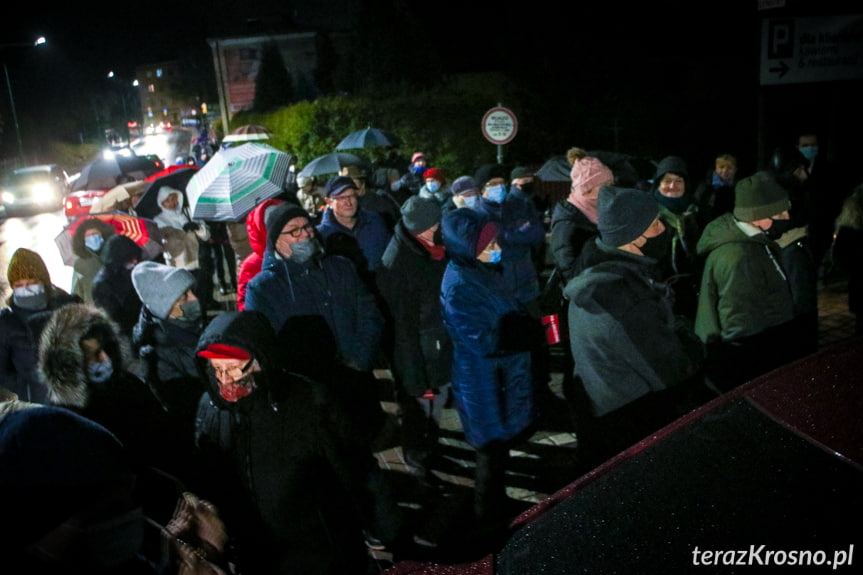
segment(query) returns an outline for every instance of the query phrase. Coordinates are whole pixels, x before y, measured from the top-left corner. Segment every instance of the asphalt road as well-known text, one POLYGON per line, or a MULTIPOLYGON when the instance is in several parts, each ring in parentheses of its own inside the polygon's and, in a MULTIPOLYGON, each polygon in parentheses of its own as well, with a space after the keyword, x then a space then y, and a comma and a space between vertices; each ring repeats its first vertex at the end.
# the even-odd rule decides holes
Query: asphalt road
MULTIPOLYGON (((11 293, 6 276, 9 261, 13 253, 19 248, 23 247, 39 253, 47 265, 53 284, 67 291, 71 290, 72 268, 63 264, 55 239, 67 224, 63 210, 55 212, 16 217, 0 218, 0 294, 4 302, 11 293)), ((184 129, 178 129, 170 133, 147 137, 132 146, 138 155, 155 154, 162 158, 166 166, 173 164, 177 155, 187 155, 192 132, 184 129)))

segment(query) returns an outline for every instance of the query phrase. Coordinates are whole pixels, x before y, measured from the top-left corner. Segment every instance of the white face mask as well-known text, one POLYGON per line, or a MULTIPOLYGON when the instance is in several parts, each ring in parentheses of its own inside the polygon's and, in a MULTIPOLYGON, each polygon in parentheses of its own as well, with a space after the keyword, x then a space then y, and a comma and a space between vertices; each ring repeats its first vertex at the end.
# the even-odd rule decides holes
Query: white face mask
POLYGON ((41 295, 45 293, 45 286, 40 283, 36 284, 19 287, 13 289, 13 295, 18 298, 23 298, 41 295))

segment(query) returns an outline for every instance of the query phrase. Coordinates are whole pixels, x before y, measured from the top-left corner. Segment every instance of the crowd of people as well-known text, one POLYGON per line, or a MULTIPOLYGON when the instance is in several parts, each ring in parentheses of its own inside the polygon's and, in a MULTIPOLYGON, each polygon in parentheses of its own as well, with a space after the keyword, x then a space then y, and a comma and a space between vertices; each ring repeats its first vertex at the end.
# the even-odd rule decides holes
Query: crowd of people
POLYGON ((53 284, 41 255, 21 247, 6 269, 12 293, 0 315, 0 484, 13 496, 9 522, 22 526, 4 549, 20 572, 173 573, 179 564, 216 573, 371 573, 377 569, 367 549, 380 550, 406 539, 431 549, 437 542, 409 525, 373 455, 385 422, 376 370, 391 372, 403 455, 414 481, 432 491, 438 489, 442 408, 453 406, 476 459, 471 515, 476 531, 500 534, 511 519, 505 480, 510 450, 534 432, 551 407, 549 318, 562 329, 566 415, 578 437, 578 456, 584 471, 715 396, 817 348, 817 282, 828 260, 848 271, 852 311, 863 311, 860 270, 863 189, 845 190, 818 153, 815 135, 803 134, 797 146, 777 148, 768 167, 741 177, 734 155, 719 153, 706 178, 697 179, 681 156, 663 157, 643 179, 609 154, 569 149, 570 194, 554 204, 539 194, 534 169, 488 164, 452 179, 419 151, 405 168, 351 166, 324 182, 302 177, 287 182, 283 194, 260 203, 236 226, 190 219, 181 191, 166 187, 158 195, 166 256, 148 260, 137 243, 95 218, 75 230, 75 282, 69 292, 53 284), (143 553, 145 507, 134 481, 155 469, 176 479, 186 493, 166 532, 175 550, 166 566, 143 553), (223 295, 236 292, 235 306, 213 306, 214 267, 201 263, 213 243, 231 248, 217 283, 223 295), (55 492, 68 491, 61 505, 55 492))

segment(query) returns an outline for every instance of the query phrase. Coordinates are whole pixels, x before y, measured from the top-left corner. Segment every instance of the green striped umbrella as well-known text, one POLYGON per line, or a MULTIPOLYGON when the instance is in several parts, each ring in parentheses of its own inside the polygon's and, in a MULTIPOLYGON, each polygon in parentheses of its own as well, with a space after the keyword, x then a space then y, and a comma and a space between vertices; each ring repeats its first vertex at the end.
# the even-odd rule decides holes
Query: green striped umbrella
POLYGON ((237 147, 220 150, 192 177, 185 189, 192 218, 213 221, 237 221, 243 218, 261 201, 282 194, 291 156, 266 144, 255 142, 250 142, 237 147))

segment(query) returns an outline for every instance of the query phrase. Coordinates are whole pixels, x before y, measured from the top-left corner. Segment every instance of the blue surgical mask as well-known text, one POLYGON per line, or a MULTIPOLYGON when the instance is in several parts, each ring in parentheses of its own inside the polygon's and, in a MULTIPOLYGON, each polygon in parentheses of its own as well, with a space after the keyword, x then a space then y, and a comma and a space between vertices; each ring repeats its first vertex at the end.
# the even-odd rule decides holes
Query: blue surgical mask
POLYGON ((414 174, 420 175, 425 172, 425 167, 423 166, 413 166, 412 170, 414 174))
POLYGON ((87 378, 89 382, 99 384, 107 382, 113 374, 113 362, 109 359, 105 361, 93 363, 87 366, 87 378))
POLYGON ((810 146, 804 146, 799 148, 802 155, 810 162, 817 156, 818 152, 818 145, 812 145, 810 146))
POLYGON ((502 203, 506 197, 507 191, 505 185, 497 185, 486 188, 486 196, 487 200, 493 203, 502 203))
POLYGON ((487 252, 489 256, 488 262, 494 264, 500 263, 501 259, 502 249, 494 249, 487 252))
POLYGON ((472 209, 476 209, 480 204, 480 200, 481 196, 477 195, 469 196, 462 198, 464 199, 465 207, 472 209))
POLYGON ((198 321, 201 317, 201 308, 199 300, 195 299, 196 300, 187 301, 181 304, 180 308, 182 312, 182 319, 189 321, 198 321))
POLYGON ((84 239, 84 243, 86 247, 94 252, 99 252, 104 242, 104 238, 99 234, 93 234, 95 235, 86 236, 84 239))
POLYGON ((440 188, 440 184, 437 181, 433 180, 432 181, 427 183, 426 187, 429 192, 433 193, 437 192, 440 188))

